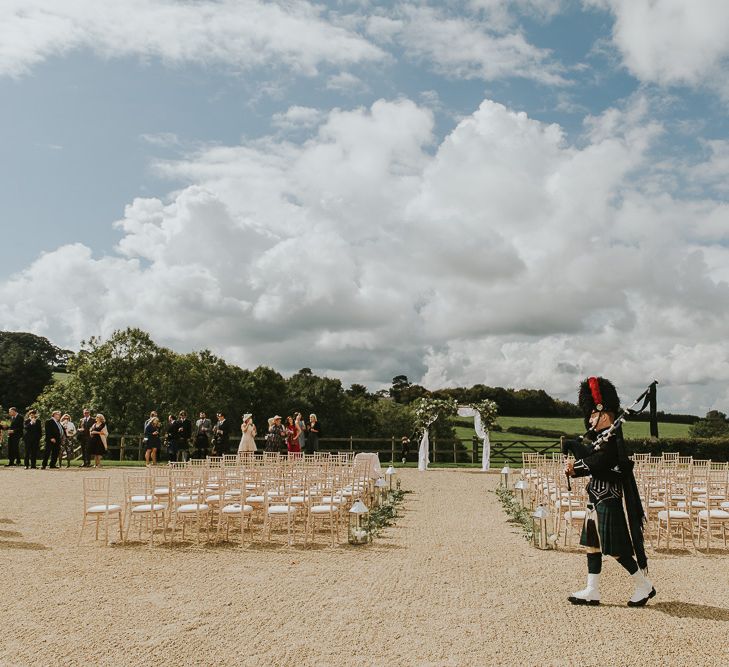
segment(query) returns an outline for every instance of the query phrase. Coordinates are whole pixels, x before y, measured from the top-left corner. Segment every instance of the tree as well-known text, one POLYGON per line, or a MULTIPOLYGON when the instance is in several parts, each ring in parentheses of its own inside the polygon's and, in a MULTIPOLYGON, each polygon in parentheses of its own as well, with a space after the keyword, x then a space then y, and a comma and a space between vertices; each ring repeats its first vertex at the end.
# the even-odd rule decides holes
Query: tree
POLYGON ((729 424, 725 413, 716 410, 712 410, 707 413, 705 418, 698 421, 690 425, 689 430, 689 436, 693 438, 705 438, 724 437, 729 436, 729 424))
MULTIPOLYGON (((53 376, 52 368, 43 352, 32 345, 24 344, 32 339, 20 339, 15 336, 3 335, 0 339, 0 404, 17 407, 21 412, 32 405, 38 396, 51 381, 53 376)), ((33 338, 40 338, 28 334, 24 334, 33 338)))

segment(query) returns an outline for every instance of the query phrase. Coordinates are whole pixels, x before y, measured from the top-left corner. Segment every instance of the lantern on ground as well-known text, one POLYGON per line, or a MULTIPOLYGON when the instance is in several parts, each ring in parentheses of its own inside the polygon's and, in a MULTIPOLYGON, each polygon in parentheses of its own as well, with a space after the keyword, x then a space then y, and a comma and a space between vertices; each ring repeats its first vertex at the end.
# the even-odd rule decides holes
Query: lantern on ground
POLYGON ((526 496, 528 488, 528 484, 526 480, 520 479, 513 485, 517 495, 517 499, 521 507, 526 507, 526 496))
POLYGON ((537 549, 545 550, 550 548, 550 544, 548 536, 548 525, 549 512, 544 506, 539 505, 532 515, 532 538, 533 544, 537 549))
POLYGON ((505 465, 502 469, 500 474, 501 478, 500 484, 503 488, 508 490, 509 488, 511 471, 508 465, 505 465))
POLYGON ((387 482, 382 478, 378 478, 375 482, 375 504, 377 507, 381 507, 387 502, 388 490, 387 482))
POLYGON ((349 512, 348 540, 350 544, 356 545, 367 544, 371 539, 370 522, 370 516, 368 508, 359 498, 353 505, 349 512))
POLYGON ((395 468, 391 464, 387 469, 385 473, 385 477, 387 481, 390 493, 394 491, 393 487, 393 483, 396 472, 395 468))

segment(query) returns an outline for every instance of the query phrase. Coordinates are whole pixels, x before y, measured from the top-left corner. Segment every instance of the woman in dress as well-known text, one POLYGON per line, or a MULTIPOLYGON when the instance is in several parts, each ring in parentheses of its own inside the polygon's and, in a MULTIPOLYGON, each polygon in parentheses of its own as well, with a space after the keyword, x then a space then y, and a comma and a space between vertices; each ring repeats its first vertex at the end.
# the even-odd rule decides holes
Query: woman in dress
POLYGON ((146 466, 150 466, 150 455, 152 465, 156 465, 157 461, 157 453, 161 447, 161 422, 156 416, 149 420, 144 430, 145 452, 145 462, 146 466))
POLYGON ((266 452, 282 452, 285 448, 285 439, 286 435, 284 427, 281 422, 281 416, 277 415, 269 420, 269 432, 266 439, 266 452))
POLYGON ((257 452, 257 447, 255 441, 257 430, 255 425, 252 420, 252 413, 247 413, 243 415, 243 421, 241 425, 241 430, 242 434, 238 449, 238 454, 246 452, 257 452))
POLYGON ((65 455, 67 462, 67 468, 70 468, 71 462, 76 441, 77 430, 73 422, 72 422, 69 414, 64 414, 61 419, 61 424, 64 430, 65 436, 63 440, 62 447, 59 457, 59 468, 61 464, 61 458, 65 455))
POLYGON ((286 421, 286 441, 288 454, 300 455, 301 450, 299 445, 297 429, 294 419, 290 416, 287 416, 286 421))
POLYGON ((318 450, 321 427, 316 415, 312 413, 310 416, 310 421, 308 429, 308 435, 306 449, 306 454, 314 454, 314 452, 318 450))
POLYGON ((306 444, 306 425, 300 412, 297 412, 294 419, 296 428, 296 432, 298 440, 299 446, 299 451, 304 451, 306 444))
POLYGON ((97 468, 101 467, 101 460, 108 448, 107 442, 108 432, 104 415, 99 413, 95 416, 95 421, 90 430, 90 452, 94 457, 94 467, 97 468))

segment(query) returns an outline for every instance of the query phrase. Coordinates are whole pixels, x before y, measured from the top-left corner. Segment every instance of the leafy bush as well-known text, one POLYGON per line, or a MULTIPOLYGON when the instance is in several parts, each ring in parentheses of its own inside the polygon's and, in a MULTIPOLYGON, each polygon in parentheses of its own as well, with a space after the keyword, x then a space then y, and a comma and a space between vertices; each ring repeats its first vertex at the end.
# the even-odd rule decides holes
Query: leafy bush
POLYGON ((562 436, 572 435, 563 431, 557 430, 541 429, 543 428, 524 426, 511 426, 506 429, 507 432, 516 434, 558 439, 562 436))

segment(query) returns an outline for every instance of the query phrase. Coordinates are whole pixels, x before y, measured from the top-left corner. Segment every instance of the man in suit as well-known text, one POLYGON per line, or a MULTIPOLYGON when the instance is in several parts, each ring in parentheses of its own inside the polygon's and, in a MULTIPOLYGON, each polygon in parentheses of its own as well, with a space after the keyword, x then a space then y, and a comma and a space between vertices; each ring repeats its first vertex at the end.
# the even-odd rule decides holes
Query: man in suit
POLYGON ((20 443, 23 433, 24 428, 23 419, 14 406, 9 409, 10 424, 7 429, 8 433, 8 455, 9 461, 7 466, 11 466, 20 465, 20 443))
POLYGON ((45 422, 45 443, 42 467, 44 469, 48 466, 50 457, 50 469, 58 468, 57 463, 61 444, 64 437, 64 431, 60 421, 61 411, 56 410, 52 412, 52 417, 45 422))
POLYGON ((189 453, 188 451, 189 443, 192 433, 192 425, 190 420, 188 419, 185 411, 179 411, 178 418, 174 423, 174 429, 176 436, 176 449, 179 459, 186 462, 189 457, 189 453))
POLYGON ((196 422, 195 449, 195 456, 198 458, 206 458, 208 454, 209 442, 209 435, 212 429, 211 420, 206 417, 206 413, 201 411, 199 414, 199 418, 196 422))
POLYGON ((24 423, 24 433, 23 437, 25 445, 25 469, 37 469, 37 460, 42 433, 42 426, 37 411, 33 409, 29 411, 28 416, 24 423))
POLYGON ((82 467, 90 467, 90 430, 96 420, 92 417, 88 408, 83 408, 83 416, 79 423, 78 430, 78 438, 81 448, 82 458, 83 462, 82 467))
POLYGON ((222 411, 217 414, 218 420, 213 430, 213 434, 214 452, 216 456, 222 456, 226 454, 228 450, 229 440, 231 429, 230 425, 227 421, 225 415, 222 411))

